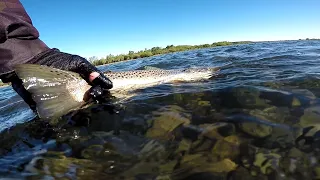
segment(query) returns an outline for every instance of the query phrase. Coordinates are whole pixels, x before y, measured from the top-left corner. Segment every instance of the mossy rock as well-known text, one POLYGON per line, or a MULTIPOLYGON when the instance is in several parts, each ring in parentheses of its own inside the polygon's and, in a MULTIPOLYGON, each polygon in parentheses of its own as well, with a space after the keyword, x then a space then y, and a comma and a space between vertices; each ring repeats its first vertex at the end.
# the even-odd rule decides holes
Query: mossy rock
POLYGON ((301 104, 300 100, 295 97, 293 97, 291 106, 293 107, 297 107, 301 106, 301 104))
POLYGON ((261 97, 261 93, 259 89, 251 87, 238 87, 232 89, 231 92, 234 98, 234 103, 240 104, 239 105, 243 108, 263 108, 270 107, 269 103, 270 101, 261 97))
POLYGON ((200 136, 201 137, 206 137, 210 139, 223 139, 224 136, 228 136, 234 134, 235 134, 236 130, 234 125, 230 123, 224 123, 220 122, 218 123, 206 124, 202 124, 198 126, 203 129, 203 131, 200 136))
POLYGON ((255 109, 250 111, 250 115, 251 115, 263 120, 272 122, 277 123, 281 123, 285 122, 286 118, 287 120, 290 115, 290 111, 289 108, 285 107, 280 107, 280 108, 274 106, 267 108, 266 108, 263 110, 255 109))
POLYGON ((313 106, 315 107, 311 107, 304 110, 304 114, 300 119, 299 125, 302 127, 307 127, 312 125, 319 124, 320 122, 320 106, 313 106))
POLYGON ((92 145, 82 151, 81 153, 82 157, 86 159, 90 159, 95 157, 98 158, 96 157, 101 156, 102 152, 104 151, 104 147, 101 145, 92 145))
POLYGON ((186 125, 190 124, 190 120, 191 118, 189 114, 185 113, 183 109, 181 107, 177 106, 165 106, 167 107, 160 108, 158 111, 152 112, 153 116, 150 122, 152 124, 150 129, 146 132, 146 137, 151 138, 163 140, 168 140, 174 138, 171 133, 173 131, 177 128, 182 125, 186 125))
POLYGON ((163 145, 159 142, 155 140, 151 140, 145 144, 140 151, 138 155, 140 161, 145 161, 143 160, 151 161, 155 161, 160 162, 165 161, 165 160, 167 157, 167 152, 165 146, 163 145))
POLYGON ((112 177, 105 173, 104 172, 105 167, 103 165, 90 160, 82 159, 68 158, 66 157, 61 159, 49 158, 36 158, 27 165, 26 170, 28 172, 34 173, 38 176, 45 177, 51 177, 55 179, 71 178, 85 179, 89 179, 104 178, 108 179, 112 177))
POLYGON ((272 126, 267 125, 263 124, 260 124, 256 122, 243 122, 239 124, 239 126, 241 129, 241 130, 250 135, 254 137, 260 138, 264 138, 271 135, 273 130, 272 126))
POLYGON ((238 166, 236 163, 231 160, 227 158, 217 161, 210 161, 207 157, 202 154, 189 154, 184 156, 180 163, 180 166, 172 173, 176 173, 176 177, 180 175, 180 178, 189 176, 193 174, 200 173, 205 173, 203 172, 209 173, 216 174, 220 175, 229 173, 231 171, 235 170, 238 166), (182 172, 178 175, 177 172, 182 172))
POLYGON ((241 139, 236 136, 229 136, 225 138, 218 140, 215 144, 212 150, 212 154, 216 155, 220 158, 225 159, 225 158, 234 159, 240 154, 240 149, 241 139))
POLYGON ((274 153, 268 153, 258 152, 255 156, 255 160, 253 165, 257 167, 259 167, 260 171, 264 174, 270 174, 272 171, 277 169, 278 167, 279 169, 279 163, 281 156, 281 155, 274 153))

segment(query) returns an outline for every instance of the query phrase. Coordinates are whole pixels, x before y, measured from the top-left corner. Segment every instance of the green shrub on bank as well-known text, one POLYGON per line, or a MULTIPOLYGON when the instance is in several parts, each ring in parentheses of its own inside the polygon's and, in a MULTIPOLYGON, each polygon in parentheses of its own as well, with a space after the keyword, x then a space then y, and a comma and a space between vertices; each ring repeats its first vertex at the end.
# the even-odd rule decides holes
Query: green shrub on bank
POLYGON ((128 60, 142 58, 149 57, 157 55, 170 53, 182 51, 192 50, 197 49, 214 47, 223 46, 233 45, 240 44, 244 44, 251 43, 250 41, 246 41, 232 42, 222 41, 224 42, 218 42, 210 44, 196 45, 193 46, 189 45, 180 45, 176 46, 172 45, 169 45, 164 48, 158 47, 154 47, 150 49, 147 49, 136 52, 132 51, 129 51, 128 54, 121 54, 116 56, 112 55, 111 54, 102 59, 91 61, 95 65, 102 65, 110 63, 118 62, 128 60))

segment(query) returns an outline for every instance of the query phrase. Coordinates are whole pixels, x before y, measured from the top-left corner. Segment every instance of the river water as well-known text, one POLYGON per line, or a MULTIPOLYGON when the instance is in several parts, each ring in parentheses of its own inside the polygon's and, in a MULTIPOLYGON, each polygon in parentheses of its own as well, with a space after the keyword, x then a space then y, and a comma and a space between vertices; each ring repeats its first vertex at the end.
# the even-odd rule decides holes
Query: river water
POLYGON ((100 66, 100 70, 119 70, 140 69, 146 66, 151 66, 166 69, 196 67, 219 66, 221 69, 218 76, 208 81, 202 82, 166 84, 139 90, 136 96, 130 101, 121 105, 120 114, 111 114, 106 107, 95 105, 77 111, 73 114, 65 117, 62 121, 54 125, 41 121, 34 120, 34 115, 10 87, 0 88, 0 177, 8 177, 20 179, 174 179, 320 179, 320 173, 320 100, 320 40, 301 41, 263 42, 180 52, 100 66))

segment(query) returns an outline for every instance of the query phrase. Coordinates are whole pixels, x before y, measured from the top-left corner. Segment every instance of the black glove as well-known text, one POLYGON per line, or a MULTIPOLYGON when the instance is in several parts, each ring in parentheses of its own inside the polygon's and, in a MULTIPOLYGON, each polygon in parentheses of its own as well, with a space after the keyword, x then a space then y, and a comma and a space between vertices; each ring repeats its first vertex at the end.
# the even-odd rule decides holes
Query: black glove
MULTIPOLYGON (((111 80, 106 77, 94 66, 84 58, 79 56, 65 53, 61 52, 57 49, 51 49, 39 54, 28 62, 30 64, 36 64, 43 65, 64 70, 72 71, 77 73, 89 84, 94 87, 99 86, 103 89, 111 89, 113 86, 111 80), (89 77, 92 72, 96 72, 101 74, 92 81, 89 80, 89 77)), ((24 87, 22 83, 23 83, 21 79, 20 80, 14 71, 8 74, 1 77, 2 81, 5 83, 11 82, 13 88, 23 99, 30 107, 36 113, 36 104, 31 95, 24 87)))
POLYGON ((104 89, 111 89, 113 86, 111 80, 106 77, 94 66, 84 58, 81 57, 77 55, 74 55, 61 52, 57 49, 52 49, 38 55, 28 62, 28 63, 33 64, 45 65, 50 67, 59 68, 57 69, 72 71, 77 73, 92 86, 96 86, 98 85, 102 87, 104 89), (89 77, 92 72, 98 72, 100 75, 91 82, 90 83, 89 77))

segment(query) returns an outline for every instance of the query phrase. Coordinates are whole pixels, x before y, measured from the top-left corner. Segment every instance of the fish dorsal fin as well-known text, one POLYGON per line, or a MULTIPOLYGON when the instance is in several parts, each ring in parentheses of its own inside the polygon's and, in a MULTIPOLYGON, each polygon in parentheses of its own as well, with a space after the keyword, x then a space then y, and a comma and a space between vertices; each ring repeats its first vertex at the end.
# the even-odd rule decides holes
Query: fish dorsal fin
POLYGON ((40 117, 45 119, 52 118, 58 118, 73 109, 80 107, 83 103, 82 98, 83 100, 82 92, 86 92, 84 88, 88 88, 88 84, 76 73, 53 68, 46 66, 30 64, 21 64, 15 66, 15 71, 19 78, 22 79, 24 87, 32 94, 32 99, 36 102, 37 106, 37 110, 40 117))

